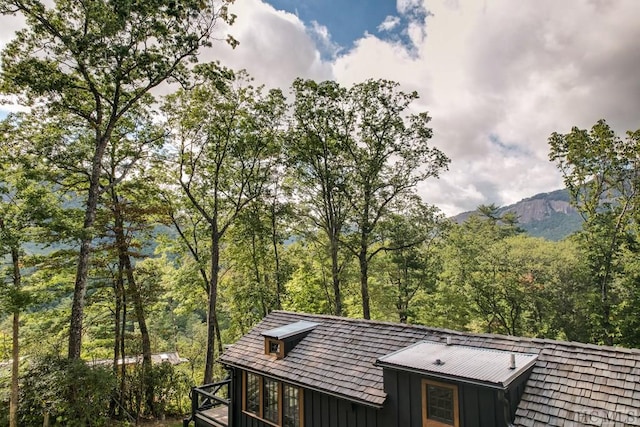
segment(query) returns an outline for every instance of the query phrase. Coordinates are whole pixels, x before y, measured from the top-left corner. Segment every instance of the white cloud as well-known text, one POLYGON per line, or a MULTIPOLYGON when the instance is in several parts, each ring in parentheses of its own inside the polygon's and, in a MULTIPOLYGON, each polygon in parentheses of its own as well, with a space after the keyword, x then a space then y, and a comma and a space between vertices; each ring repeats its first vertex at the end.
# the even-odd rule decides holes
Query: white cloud
POLYGON ((385 32, 390 31, 394 29, 399 25, 401 21, 399 17, 390 15, 385 18, 385 20, 376 28, 381 32, 385 32))
MULTIPOLYGON (((288 88, 294 79, 301 76, 319 80, 332 79, 330 64, 323 60, 315 40, 310 36, 309 31, 298 17, 290 13, 279 11, 259 0, 242 0, 233 4, 232 10, 238 17, 232 27, 220 26, 219 30, 221 39, 228 32, 241 43, 234 49, 223 43, 217 43, 203 55, 202 60, 219 60, 225 65, 234 69, 246 69, 257 81, 271 87, 288 88)), ((322 33, 322 28, 315 28, 322 33)), ((326 31, 326 38, 330 36, 326 31)))
MULTIPOLYGON (((440 0, 425 4, 431 14, 424 23, 415 20, 410 28, 416 48, 414 57, 400 53, 401 47, 391 42, 369 37, 360 41, 354 50, 334 62, 334 73, 339 82, 350 83, 374 76, 399 80, 407 90, 417 90, 422 96, 419 106, 433 116, 434 143, 453 159, 449 170, 439 181, 425 183, 420 187, 426 200, 438 205, 448 213, 475 208, 480 203, 509 204, 536 193, 554 190, 562 185, 560 174, 548 160, 547 140, 552 131, 568 132, 573 125, 588 127, 601 117, 607 118, 619 133, 640 127, 637 116, 640 106, 640 79, 636 78, 640 63, 640 52, 637 48, 640 30, 636 20, 640 13, 640 3, 633 0, 602 2, 566 1, 526 1, 494 0, 490 2, 440 0), (491 134, 519 150, 517 156, 490 141, 491 134)), ((405 13, 419 6, 417 0, 399 0, 398 10, 405 13)))
POLYGON ((397 0, 397 9, 400 14, 405 15, 411 14, 418 10, 423 10, 423 0, 397 0))
POLYGON ((341 47, 337 44, 332 41, 331 36, 327 27, 318 23, 316 20, 311 22, 311 27, 309 30, 312 38, 317 41, 319 45, 318 47, 322 50, 325 55, 331 58, 335 57, 340 51, 341 47))
POLYGON ((322 26, 307 28, 293 15, 274 10, 256 0, 245 0, 237 15, 247 21, 249 27, 232 28, 233 35, 246 33, 245 54, 239 49, 224 56, 224 62, 245 64, 258 79, 285 86, 296 76, 318 79, 334 78, 346 86, 372 77, 398 80, 406 90, 416 90, 422 95, 415 108, 430 111, 434 133, 433 143, 452 158, 450 171, 443 174, 440 180, 423 183, 419 189, 427 202, 436 204, 449 214, 472 209, 483 203, 509 204, 539 192, 551 191, 562 186, 560 175, 548 160, 547 139, 552 131, 568 132, 573 125, 588 127, 601 117, 607 118, 619 133, 638 127, 637 112, 640 108, 640 80, 636 77, 640 62, 640 52, 635 46, 640 34, 636 17, 640 15, 640 3, 633 0, 613 0, 605 3, 574 0, 561 2, 551 0, 529 1, 494 0, 481 2, 473 0, 397 0, 398 17, 386 17, 378 31, 405 31, 415 46, 410 53, 398 39, 383 40, 369 33, 356 41, 352 49, 337 56, 330 64, 323 61, 312 37, 314 31, 322 40, 331 41, 330 33, 322 26), (491 141, 493 135, 512 149, 491 141))

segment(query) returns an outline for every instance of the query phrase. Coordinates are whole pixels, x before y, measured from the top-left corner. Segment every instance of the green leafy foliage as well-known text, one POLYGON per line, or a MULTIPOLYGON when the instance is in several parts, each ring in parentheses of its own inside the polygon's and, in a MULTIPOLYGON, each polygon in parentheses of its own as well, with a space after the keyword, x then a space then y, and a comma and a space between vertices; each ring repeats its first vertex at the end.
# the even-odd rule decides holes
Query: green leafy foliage
POLYGON ((87 426, 96 426, 107 425, 107 410, 115 380, 110 370, 97 366, 92 367, 81 361, 64 359, 54 356, 39 359, 32 360, 22 379, 20 417, 20 423, 26 425, 41 425, 46 415, 52 425, 87 426))
POLYGON ((166 158, 165 169, 170 171, 167 186, 179 188, 180 192, 165 196, 172 205, 185 207, 184 211, 173 211, 170 216, 189 252, 199 266, 199 271, 207 291, 207 320, 209 336, 206 357, 204 383, 212 382, 216 347, 221 351, 220 332, 217 322, 218 291, 221 272, 221 250, 230 229, 238 222, 241 215, 265 192, 280 151, 280 126, 284 110, 284 97, 278 89, 265 94, 262 89, 251 86, 249 77, 245 72, 233 73, 214 64, 206 64, 197 69, 198 83, 189 90, 182 90, 168 97, 164 109, 172 137, 169 141, 177 155, 166 158))
POLYGON ((555 133, 549 138, 550 158, 562 172, 573 203, 585 220, 580 238, 590 268, 593 287, 600 295, 592 310, 594 341, 611 345, 618 342, 620 325, 615 317, 616 306, 623 303, 617 284, 624 272, 625 251, 629 250, 635 252, 638 232, 638 210, 640 206, 640 132, 628 132, 625 139, 619 138, 604 120, 599 120, 589 131, 574 127, 571 132, 565 135, 555 133))

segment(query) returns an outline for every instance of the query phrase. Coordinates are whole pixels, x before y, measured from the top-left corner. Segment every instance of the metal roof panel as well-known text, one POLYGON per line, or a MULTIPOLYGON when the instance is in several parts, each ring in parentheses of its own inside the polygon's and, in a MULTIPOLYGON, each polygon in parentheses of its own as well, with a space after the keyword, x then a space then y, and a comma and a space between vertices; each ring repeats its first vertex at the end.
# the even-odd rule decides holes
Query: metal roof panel
POLYGON ((301 320, 294 323, 289 324, 268 330, 261 333, 263 336, 280 340, 312 330, 319 325, 318 323, 301 320))
POLYGON ((377 364, 381 366, 390 366, 403 370, 409 370, 432 375, 450 377, 502 386, 506 386, 532 366, 537 358, 536 354, 521 353, 459 345, 448 345, 443 343, 428 341, 421 341, 387 355, 379 358, 377 364), (511 362, 512 354, 515 359, 515 368, 511 369, 511 362))

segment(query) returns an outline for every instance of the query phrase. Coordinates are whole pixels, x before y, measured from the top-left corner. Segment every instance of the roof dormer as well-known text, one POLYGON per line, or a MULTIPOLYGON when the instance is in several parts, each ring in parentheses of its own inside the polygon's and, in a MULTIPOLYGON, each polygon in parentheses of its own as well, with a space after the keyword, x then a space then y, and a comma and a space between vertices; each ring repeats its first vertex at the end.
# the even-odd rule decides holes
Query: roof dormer
POLYGON ((283 358, 319 324, 307 321, 299 321, 262 332, 261 335, 265 337, 264 346, 265 355, 275 356, 278 360, 283 358))
POLYGON ((460 345, 454 345, 428 341, 421 341, 378 359, 376 364, 380 366, 404 370, 459 382, 469 382, 494 388, 506 389, 515 380, 530 370, 538 356, 534 354, 509 352, 505 351, 460 345))
POLYGON ((399 375, 408 376, 413 387, 420 390, 422 421, 422 427, 458 427, 469 423, 470 418, 477 418, 481 407, 485 414, 495 414, 474 425, 497 427, 505 427, 511 424, 528 377, 537 359, 537 354, 524 353, 461 345, 453 345, 449 336, 446 343, 430 341, 420 341, 387 355, 378 358, 376 364, 384 369, 385 388, 391 394, 399 394, 398 389, 392 385, 397 384, 399 375), (467 402, 467 406, 463 408, 463 402, 467 402), (475 406, 468 403, 476 401, 475 406))

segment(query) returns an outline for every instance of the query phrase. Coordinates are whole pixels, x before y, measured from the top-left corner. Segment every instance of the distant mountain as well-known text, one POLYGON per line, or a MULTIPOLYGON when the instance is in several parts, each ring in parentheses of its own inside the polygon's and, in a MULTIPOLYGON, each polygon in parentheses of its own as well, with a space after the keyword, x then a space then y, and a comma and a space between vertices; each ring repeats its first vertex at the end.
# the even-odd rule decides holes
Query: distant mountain
MULTIPOLYGON (((499 215, 511 211, 517 215, 520 226, 530 235, 536 237, 542 237, 553 241, 561 240, 581 228, 583 220, 575 209, 569 203, 569 194, 566 188, 548 193, 542 193, 522 200, 512 205, 501 207, 498 211, 499 215)), ((463 212, 452 219, 459 223, 463 222, 476 211, 463 212)))

